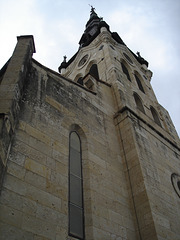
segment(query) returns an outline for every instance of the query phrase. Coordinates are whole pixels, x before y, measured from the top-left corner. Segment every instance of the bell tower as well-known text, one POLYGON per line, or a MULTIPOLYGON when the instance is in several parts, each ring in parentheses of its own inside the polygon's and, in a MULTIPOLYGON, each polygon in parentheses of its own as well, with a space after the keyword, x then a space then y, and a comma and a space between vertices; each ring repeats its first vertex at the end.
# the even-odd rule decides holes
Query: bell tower
POLYGON ((125 107, 128 107, 141 115, 143 113, 155 122, 160 127, 167 131, 174 139, 179 140, 177 133, 169 116, 169 115, 162 106, 158 103, 151 85, 152 72, 148 68, 149 63, 141 56, 140 52, 134 54, 126 45, 118 34, 117 32, 111 32, 108 24, 99 17, 92 6, 91 7, 90 17, 85 27, 85 30, 79 42, 79 48, 75 55, 67 62, 65 57, 59 68, 59 72, 65 77, 69 78, 87 88, 92 90, 98 81, 102 81, 112 86, 113 92, 115 98, 117 111, 125 107))
POLYGON ((99 85, 105 84, 111 87, 111 92, 114 103, 114 108, 112 116, 119 141, 119 147, 123 161, 124 170, 128 184, 129 197, 133 208, 134 221, 137 231, 138 239, 164 239, 165 235, 169 239, 177 239, 177 232, 173 229, 178 227, 175 218, 177 213, 180 217, 179 209, 180 203, 172 185, 176 186, 175 188, 179 194, 180 190, 179 186, 180 172, 176 169, 180 169, 180 159, 179 152, 180 148, 179 139, 170 117, 168 113, 158 102, 151 85, 152 72, 148 67, 148 62, 141 56, 140 52, 134 53, 128 48, 119 35, 115 32, 111 32, 108 24, 96 14, 95 9, 91 8, 90 18, 87 23, 83 34, 79 42, 79 51, 67 62, 63 62, 59 68, 63 76, 72 79, 79 85, 88 89, 98 95, 99 85))

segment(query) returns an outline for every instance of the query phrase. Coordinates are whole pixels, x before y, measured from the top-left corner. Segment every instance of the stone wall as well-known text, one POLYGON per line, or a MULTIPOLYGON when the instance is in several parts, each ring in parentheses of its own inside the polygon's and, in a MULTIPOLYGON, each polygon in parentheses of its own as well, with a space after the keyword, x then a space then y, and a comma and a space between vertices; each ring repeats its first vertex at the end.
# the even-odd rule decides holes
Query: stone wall
POLYGON ((180 155, 178 141, 175 145, 172 137, 166 138, 167 136, 165 132, 157 126, 144 121, 146 118, 141 119, 136 113, 126 109, 118 114, 120 115, 116 115, 115 123, 119 132, 121 144, 121 150, 124 162, 127 177, 130 183, 130 196, 132 199, 135 210, 135 214, 138 225, 140 235, 140 239, 161 239, 159 240, 168 239, 178 239, 180 234, 178 218, 179 220, 180 213, 179 209, 180 205, 179 198, 174 189, 171 179, 173 172, 179 175, 180 163, 180 155))
POLYGON ((78 131, 82 141, 83 173, 85 217, 85 225, 86 239, 136 239, 136 235, 133 218, 133 209, 129 200, 126 181, 119 147, 118 138, 114 124, 113 118, 114 110, 114 104, 110 85, 96 82, 96 93, 89 91, 76 83, 69 80, 65 79, 58 74, 45 68, 33 60, 33 64, 25 82, 24 91, 20 106, 20 113, 9 157, 0 200, 1 206, 0 214, 1 224, 1 239, 70 239, 68 236, 68 172, 69 134, 72 129, 78 131))
POLYGON ((68 236, 68 187, 69 133, 76 130, 81 139, 82 147, 83 187, 85 219, 85 232, 87 240, 147 240, 178 239, 180 234, 177 220, 180 215, 179 197, 172 182, 172 173, 180 177, 179 150, 179 140, 167 111, 159 105, 150 84, 151 72, 142 68, 139 63, 134 62, 129 70, 132 78, 131 83, 127 78, 120 67, 120 62, 124 52, 131 54, 125 45, 121 46, 111 39, 108 31, 103 31, 87 48, 82 48, 72 64, 68 66, 65 77, 43 66, 32 58, 32 54, 35 50, 32 36, 19 37, 14 53, 1 80, 0 91, 0 164, 1 184, 0 207, 0 240, 18 239, 53 240, 74 239, 68 236), (86 80, 91 80, 95 86, 91 90, 73 81, 80 73, 86 80), (98 80, 87 74, 88 69, 92 63, 97 63, 100 79, 98 80), (145 94, 139 89, 133 75, 138 69, 142 78, 146 75, 142 82, 145 90, 145 94), (133 96, 134 91, 138 93, 143 103, 145 111, 141 111, 137 108, 133 96), (162 126, 156 124, 150 111, 151 104, 157 109, 162 126), (78 67, 78 63, 87 52, 89 57, 83 68, 78 67))

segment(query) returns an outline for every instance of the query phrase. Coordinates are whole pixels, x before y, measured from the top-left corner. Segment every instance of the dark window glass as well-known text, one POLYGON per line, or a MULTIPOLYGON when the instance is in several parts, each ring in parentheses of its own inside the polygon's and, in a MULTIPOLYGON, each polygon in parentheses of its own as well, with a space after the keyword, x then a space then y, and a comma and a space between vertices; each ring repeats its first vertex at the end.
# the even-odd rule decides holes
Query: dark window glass
POLYGON ((82 165, 81 148, 81 144, 80 139, 77 133, 73 131, 70 135, 70 140, 69 161, 69 235, 79 239, 84 239, 84 218, 83 199, 83 194, 82 173, 82 165))
POLYGON ((79 152, 76 150, 72 148, 71 147, 70 156, 70 173, 75 175, 81 177, 81 161, 80 152, 79 152))
POLYGON ((92 76, 96 79, 99 80, 99 76, 98 69, 96 64, 93 64, 91 67, 89 72, 91 76, 92 76))
POLYGON ((71 175, 70 178, 70 202, 76 205, 77 206, 82 207, 82 188, 81 179, 73 175, 71 175))
POLYGON ((140 80, 136 74, 135 77, 135 78, 139 88, 143 93, 145 93, 144 89, 140 80))
POLYGON ((134 94, 134 98, 136 103, 137 108, 142 112, 145 113, 143 105, 141 101, 141 100, 137 94, 134 94))
POLYGON ((178 180, 177 185, 180 191, 180 180, 179 182, 178 180))
POLYGON ((72 132, 70 138, 70 147, 75 149, 80 152, 80 140, 76 132, 72 132))
POLYGON ((121 64, 123 72, 127 77, 130 82, 131 80, 128 70, 124 64, 122 62, 121 64))
POLYGON ((80 208, 70 203, 69 208, 69 212, 70 224, 69 226, 71 235, 73 235, 75 237, 82 239, 84 239, 83 228, 83 210, 80 208))
POLYGON ((77 81, 77 83, 81 84, 82 86, 83 84, 83 78, 81 76, 77 81))
POLYGON ((151 106, 150 109, 154 120, 160 127, 161 125, 161 124, 157 113, 155 109, 151 106))

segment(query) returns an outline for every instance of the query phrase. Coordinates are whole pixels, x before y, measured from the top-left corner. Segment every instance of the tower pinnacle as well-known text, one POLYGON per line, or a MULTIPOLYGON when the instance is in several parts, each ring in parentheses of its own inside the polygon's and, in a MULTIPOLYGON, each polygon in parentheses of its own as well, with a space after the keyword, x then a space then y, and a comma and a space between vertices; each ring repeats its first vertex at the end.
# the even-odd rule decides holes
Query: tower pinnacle
POLYGON ((91 13, 92 14, 96 14, 95 11, 96 10, 93 6, 89 4, 89 5, 91 8, 90 14, 91 13))

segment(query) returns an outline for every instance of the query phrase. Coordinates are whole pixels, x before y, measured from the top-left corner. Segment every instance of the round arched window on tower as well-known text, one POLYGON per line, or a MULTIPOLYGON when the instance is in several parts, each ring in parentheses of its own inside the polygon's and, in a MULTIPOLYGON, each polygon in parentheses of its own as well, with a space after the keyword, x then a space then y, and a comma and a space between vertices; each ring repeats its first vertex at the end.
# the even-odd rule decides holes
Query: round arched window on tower
POLYGON ((83 66, 87 61, 88 57, 88 54, 87 54, 79 61, 78 66, 79 67, 83 66))

